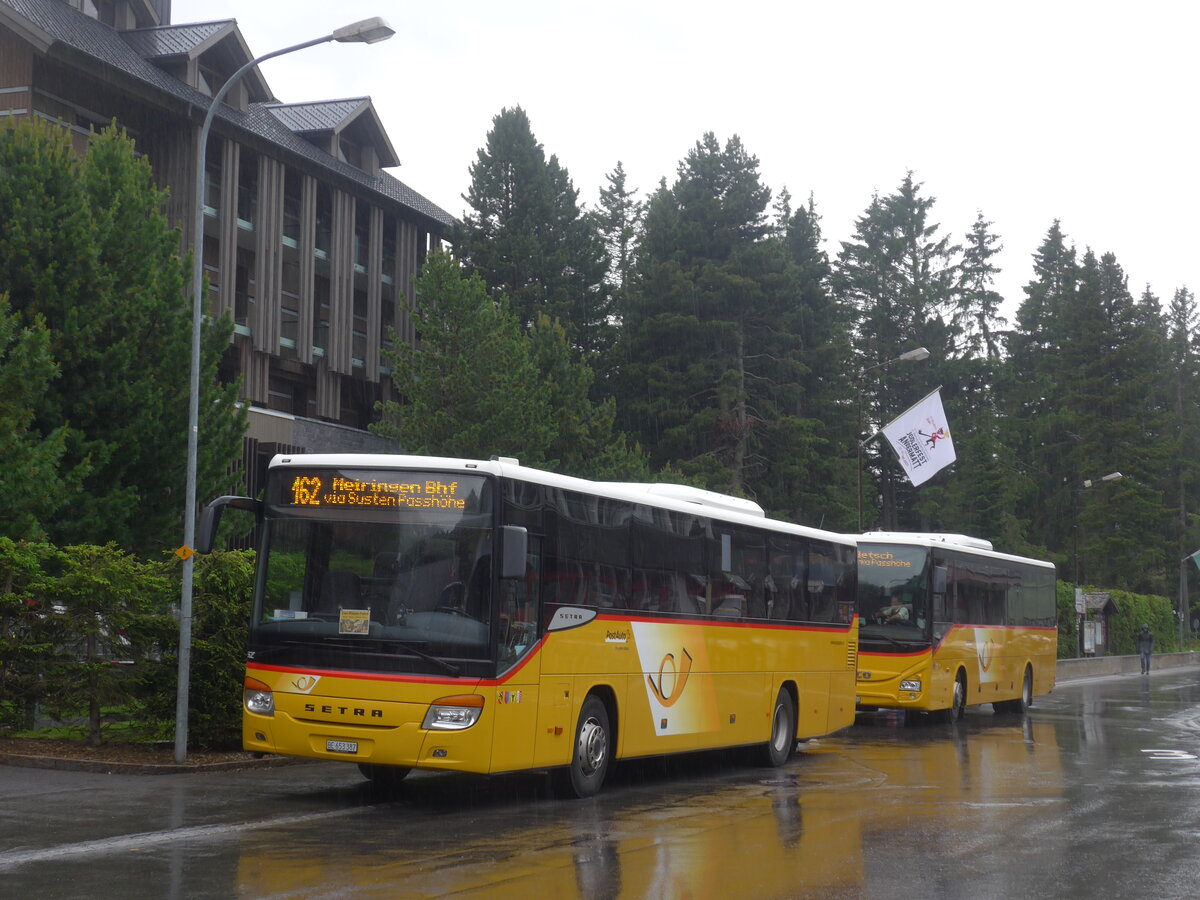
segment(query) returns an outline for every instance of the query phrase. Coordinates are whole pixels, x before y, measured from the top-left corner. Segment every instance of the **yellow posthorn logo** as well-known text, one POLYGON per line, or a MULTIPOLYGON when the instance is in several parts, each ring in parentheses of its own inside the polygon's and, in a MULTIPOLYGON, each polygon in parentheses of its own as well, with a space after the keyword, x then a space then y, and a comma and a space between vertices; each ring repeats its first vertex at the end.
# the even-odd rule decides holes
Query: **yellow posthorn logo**
POLYGON ((653 675, 648 675, 647 680, 652 691, 664 707, 669 707, 675 704, 681 696, 685 687, 692 664, 692 658, 686 649, 682 649, 682 658, 677 669, 674 654, 670 653, 665 654, 660 665, 657 685, 653 675), (666 677, 673 679, 669 696, 664 691, 666 677))
POLYGON ((304 675, 300 675, 292 680, 292 685, 298 691, 302 693, 306 693, 312 690, 320 679, 320 676, 304 675))

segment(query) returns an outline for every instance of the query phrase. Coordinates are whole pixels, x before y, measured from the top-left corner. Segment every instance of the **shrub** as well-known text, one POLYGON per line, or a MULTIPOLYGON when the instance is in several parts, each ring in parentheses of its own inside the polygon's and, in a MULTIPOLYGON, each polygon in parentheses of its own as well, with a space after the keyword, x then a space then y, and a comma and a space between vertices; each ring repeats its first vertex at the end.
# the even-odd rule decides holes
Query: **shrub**
MULTIPOLYGON (((241 703, 248 626, 253 586, 255 554, 251 551, 228 551, 195 557, 189 683, 188 744, 190 748, 221 750, 241 748, 241 703)), ((167 649, 151 674, 154 687, 146 686, 147 713, 164 732, 173 727, 178 679, 178 632, 176 628, 167 642, 167 649)), ((174 583, 177 597, 179 589, 179 566, 176 562, 174 583)))
POLYGON ((0 536, 0 728, 25 729, 33 727, 36 707, 48 690, 44 669, 55 655, 55 626, 52 603, 47 600, 47 571, 56 567, 58 550, 49 544, 16 541, 0 536))

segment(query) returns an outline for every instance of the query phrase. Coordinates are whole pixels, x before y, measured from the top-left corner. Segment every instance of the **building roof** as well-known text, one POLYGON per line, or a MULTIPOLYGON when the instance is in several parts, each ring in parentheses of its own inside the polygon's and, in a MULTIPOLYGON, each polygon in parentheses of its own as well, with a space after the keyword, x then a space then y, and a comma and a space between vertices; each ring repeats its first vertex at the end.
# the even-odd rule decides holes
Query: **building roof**
POLYGON ((147 59, 165 58, 194 55, 206 49, 211 43, 237 27, 234 20, 219 21, 175 26, 170 25, 126 31, 119 35, 140 57, 147 59))
POLYGON ((1086 593, 1083 595, 1085 606, 1088 611, 1099 611, 1108 614, 1115 614, 1119 612, 1119 608, 1108 592, 1099 592, 1097 593, 1086 593))
MULTIPOLYGON (((206 110, 212 98, 158 68, 152 61, 197 54, 216 41, 232 37, 245 47, 234 20, 193 25, 166 26, 120 33, 68 6, 63 0, 0 0, 0 25, 9 27, 49 56, 69 61, 81 66, 96 65, 161 94, 165 101, 178 101, 190 107, 206 110)), ((454 217, 388 173, 368 174, 315 147, 281 121, 274 111, 277 104, 252 103, 247 113, 222 103, 215 118, 229 127, 246 132, 335 175, 381 195, 446 228, 453 226, 454 217)), ((384 134, 384 141, 393 161, 396 157, 384 134)), ((369 98, 358 98, 357 104, 367 103, 375 114, 369 98)), ((266 97, 272 96, 259 75, 266 97)))
POLYGON ((340 100, 316 101, 289 104, 277 103, 266 104, 266 108, 289 130, 298 134, 324 133, 328 132, 341 133, 357 122, 361 124, 369 135, 372 144, 380 150, 380 165, 386 167, 399 165, 399 160, 369 97, 359 97, 340 100))

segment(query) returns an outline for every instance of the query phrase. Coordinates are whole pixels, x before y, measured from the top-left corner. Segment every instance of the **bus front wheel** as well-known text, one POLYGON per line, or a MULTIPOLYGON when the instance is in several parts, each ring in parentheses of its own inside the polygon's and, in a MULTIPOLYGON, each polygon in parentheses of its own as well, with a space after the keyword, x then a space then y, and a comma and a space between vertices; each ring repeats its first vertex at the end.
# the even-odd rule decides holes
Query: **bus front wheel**
POLYGON ((608 712, 604 703, 593 694, 584 701, 576 728, 572 760, 568 768, 554 771, 554 786, 556 794, 563 797, 585 798, 595 795, 600 789, 606 776, 610 760, 611 736, 608 712))
POLYGON ((362 775, 379 788, 387 790, 397 787, 409 774, 411 768, 405 767, 360 763, 358 767, 362 775))
POLYGON ((939 720, 951 723, 955 723, 962 719, 965 711, 967 696, 967 684, 965 671, 959 669, 952 690, 951 703, 950 707, 942 710, 937 714, 939 720))
POLYGON ((953 691, 952 701, 952 705, 950 709, 950 721, 956 722, 962 719, 965 712, 967 697, 967 687, 966 676, 964 672, 960 670, 957 675, 953 691))

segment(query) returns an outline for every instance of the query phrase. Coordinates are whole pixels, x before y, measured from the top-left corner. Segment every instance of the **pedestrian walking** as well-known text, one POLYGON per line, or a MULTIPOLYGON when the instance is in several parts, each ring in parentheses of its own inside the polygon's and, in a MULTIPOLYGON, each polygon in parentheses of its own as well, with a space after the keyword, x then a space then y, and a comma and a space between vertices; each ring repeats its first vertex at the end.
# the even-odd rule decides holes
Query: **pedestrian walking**
POLYGON ((1140 631, 1136 637, 1136 647, 1140 656, 1141 668, 1141 673, 1144 675, 1149 673, 1150 669, 1150 661, 1154 643, 1154 636, 1147 624, 1143 624, 1140 631))

